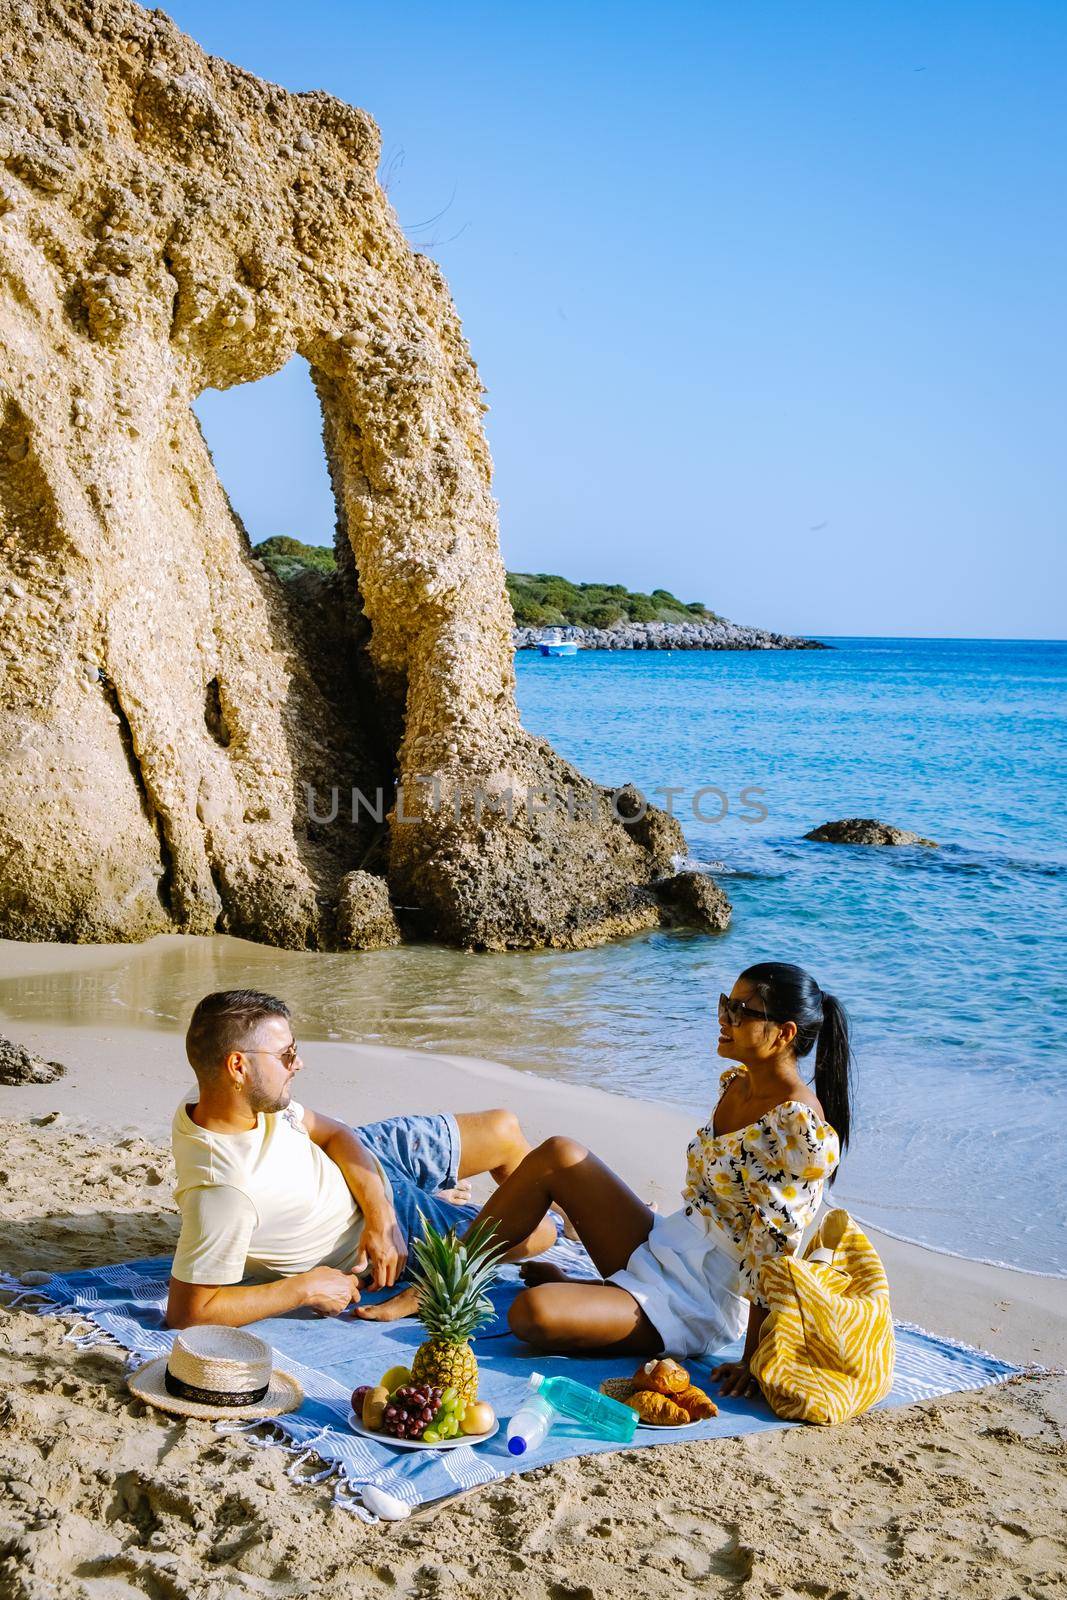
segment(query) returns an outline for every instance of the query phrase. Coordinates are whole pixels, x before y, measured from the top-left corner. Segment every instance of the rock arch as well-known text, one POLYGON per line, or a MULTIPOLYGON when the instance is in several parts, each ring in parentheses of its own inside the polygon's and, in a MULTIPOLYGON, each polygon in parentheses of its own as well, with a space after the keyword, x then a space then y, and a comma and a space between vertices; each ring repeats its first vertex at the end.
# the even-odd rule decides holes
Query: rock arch
POLYGON ((131 940, 164 930, 227 930, 293 948, 359 940, 352 872, 384 874, 411 932, 481 947, 585 943, 652 924, 662 915, 650 886, 684 842, 675 823, 635 832, 615 816, 607 795, 520 727, 514 696, 510 628, 478 374, 439 268, 410 249, 375 179, 380 140, 370 117, 321 93, 291 94, 204 53, 163 15, 120 0, 0 0, 0 22, 11 45, 0 90, 0 362, 0 623, 0 932, 23 938, 131 940), (338 580, 283 585, 260 567, 217 476, 190 402, 207 387, 225 388, 275 372, 297 351, 308 361, 322 406, 326 452, 337 503, 338 580), (309 820, 305 793, 404 784, 410 810, 433 773, 442 804, 417 823, 326 825, 309 820), (568 795, 572 816, 507 811, 500 797, 541 788, 568 795), (490 799, 476 810, 456 800, 475 789, 490 799))

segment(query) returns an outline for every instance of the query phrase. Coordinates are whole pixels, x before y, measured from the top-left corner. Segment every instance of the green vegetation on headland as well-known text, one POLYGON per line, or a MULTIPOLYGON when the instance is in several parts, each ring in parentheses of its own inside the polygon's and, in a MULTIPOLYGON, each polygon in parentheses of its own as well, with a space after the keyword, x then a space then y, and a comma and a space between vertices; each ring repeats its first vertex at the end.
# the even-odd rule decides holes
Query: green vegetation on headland
POLYGON ((629 591, 622 585, 591 583, 575 584, 558 575, 507 573, 507 585, 517 625, 534 627, 565 625, 604 628, 620 621, 643 622, 713 622, 723 620, 701 602, 682 602, 665 589, 656 589, 650 594, 629 591))
MULTIPOLYGON (((507 573, 507 586, 517 625, 529 627, 574 626, 605 628, 619 621, 683 623, 722 621, 719 616, 700 602, 683 602, 665 589, 656 589, 650 594, 629 591, 622 585, 572 582, 558 575, 507 573)), ((309 568, 326 574, 336 569, 333 548, 308 545, 288 536, 276 536, 254 546, 254 555, 283 581, 309 568)))
POLYGON ((253 555, 279 578, 285 580, 309 569, 325 573, 333 573, 336 569, 336 560, 333 548, 325 546, 311 546, 289 536, 277 536, 268 539, 253 547, 253 555))

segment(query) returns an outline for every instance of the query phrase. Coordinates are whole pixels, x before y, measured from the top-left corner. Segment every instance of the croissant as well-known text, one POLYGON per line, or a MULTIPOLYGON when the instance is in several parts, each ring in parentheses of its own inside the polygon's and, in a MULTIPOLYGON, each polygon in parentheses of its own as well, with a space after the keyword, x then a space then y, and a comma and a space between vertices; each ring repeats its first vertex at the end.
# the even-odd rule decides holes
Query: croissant
POLYGON ((716 1405, 705 1392, 695 1385, 691 1385, 686 1389, 671 1396, 676 1405, 685 1410, 690 1420, 704 1420, 718 1415, 718 1409, 716 1405))
POLYGON ((640 1419, 658 1426, 678 1426, 686 1424, 691 1420, 688 1413, 667 1396, 651 1390, 641 1390, 635 1392, 624 1402, 638 1412, 640 1419))
POLYGON ((669 1358, 650 1361, 639 1366, 632 1379, 636 1391, 651 1391, 663 1395, 672 1396, 685 1390, 690 1386, 690 1377, 688 1372, 683 1366, 669 1358))

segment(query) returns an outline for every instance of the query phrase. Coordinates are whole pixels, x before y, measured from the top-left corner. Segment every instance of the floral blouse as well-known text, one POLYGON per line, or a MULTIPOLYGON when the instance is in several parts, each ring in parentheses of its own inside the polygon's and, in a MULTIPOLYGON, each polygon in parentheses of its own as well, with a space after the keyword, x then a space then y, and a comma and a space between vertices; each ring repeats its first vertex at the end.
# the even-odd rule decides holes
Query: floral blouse
MULTIPOLYGON (((741 1295, 759 1305, 766 1304, 759 1290, 759 1275, 764 1262, 778 1254, 795 1252, 806 1228, 814 1219, 822 1199, 823 1185, 839 1161, 838 1135, 810 1106, 795 1100, 781 1103, 752 1124, 722 1136, 714 1135, 713 1119, 699 1129, 687 1152, 687 1169, 683 1193, 687 1215, 699 1214, 737 1261, 741 1295)), ((721 1091, 746 1069, 734 1066, 720 1076, 721 1091)))

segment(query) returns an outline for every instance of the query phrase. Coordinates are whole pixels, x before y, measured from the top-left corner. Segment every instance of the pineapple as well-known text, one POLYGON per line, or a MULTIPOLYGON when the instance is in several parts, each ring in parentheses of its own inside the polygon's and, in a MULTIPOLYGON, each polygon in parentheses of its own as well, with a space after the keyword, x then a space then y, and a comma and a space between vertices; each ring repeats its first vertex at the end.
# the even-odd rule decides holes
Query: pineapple
POLYGON ((455 1388, 467 1403, 476 1402, 478 1390, 478 1364, 468 1340, 493 1311, 485 1290, 496 1275, 504 1246, 494 1243, 495 1223, 476 1223, 463 1241, 454 1228, 445 1233, 438 1232, 422 1217, 422 1237, 414 1242, 412 1276, 419 1290, 418 1317, 431 1337, 419 1347, 412 1364, 412 1382, 455 1388))

